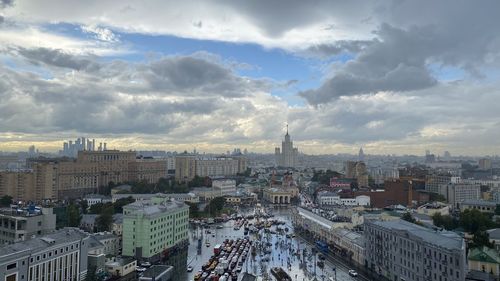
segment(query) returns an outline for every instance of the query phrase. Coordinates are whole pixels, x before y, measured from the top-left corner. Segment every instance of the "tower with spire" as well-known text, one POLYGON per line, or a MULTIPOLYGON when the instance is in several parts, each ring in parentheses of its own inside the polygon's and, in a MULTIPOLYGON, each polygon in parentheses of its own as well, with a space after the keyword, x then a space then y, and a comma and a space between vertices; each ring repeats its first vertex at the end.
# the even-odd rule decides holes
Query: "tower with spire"
POLYGON ((293 143, 289 134, 288 125, 287 123, 286 128, 286 132, 284 140, 285 141, 282 141, 281 151, 279 147, 276 147, 275 150, 276 166, 287 167, 296 167, 298 163, 297 159, 298 157, 298 148, 293 148, 293 143))
POLYGON ((358 154, 358 161, 363 162, 365 161, 365 157, 362 147, 361 147, 358 154))

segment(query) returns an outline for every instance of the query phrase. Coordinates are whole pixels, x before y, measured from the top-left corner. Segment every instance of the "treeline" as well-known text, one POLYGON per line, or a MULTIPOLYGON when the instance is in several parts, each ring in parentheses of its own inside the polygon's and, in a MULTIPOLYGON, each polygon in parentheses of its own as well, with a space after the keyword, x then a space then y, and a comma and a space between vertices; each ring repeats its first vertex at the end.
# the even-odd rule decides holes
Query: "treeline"
POLYGON ((195 176, 192 180, 186 183, 180 183, 174 180, 175 179, 160 178, 157 183, 149 183, 145 180, 141 181, 127 182, 118 184, 111 181, 107 186, 99 187, 98 193, 104 195, 109 196, 111 193, 111 189, 123 184, 130 185, 132 190, 128 191, 121 191, 117 193, 125 194, 129 193, 136 194, 141 194, 164 193, 185 193, 189 192, 191 188, 197 187, 208 186, 210 185, 210 181, 208 177, 203 177, 195 176))
POLYGON ((500 227, 500 222, 496 221, 493 221, 493 214, 483 213, 476 209, 468 209, 461 212, 458 217, 456 217, 449 215, 442 215, 438 212, 431 217, 435 226, 443 228, 447 230, 461 230, 473 234, 474 236, 471 247, 487 246, 489 247, 493 246, 489 242, 489 236, 486 230, 491 228, 500 227))

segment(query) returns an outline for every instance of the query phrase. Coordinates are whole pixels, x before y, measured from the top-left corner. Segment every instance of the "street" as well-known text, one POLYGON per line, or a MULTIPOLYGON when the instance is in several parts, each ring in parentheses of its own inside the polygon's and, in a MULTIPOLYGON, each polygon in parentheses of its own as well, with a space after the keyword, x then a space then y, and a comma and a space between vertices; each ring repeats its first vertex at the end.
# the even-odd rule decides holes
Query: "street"
MULTIPOLYGON (((288 209, 281 209, 273 212, 274 215, 273 220, 285 221, 285 225, 275 226, 270 227, 268 233, 264 233, 264 228, 257 233, 249 235, 257 250, 257 255, 254 257, 250 256, 243 265, 242 272, 248 272, 255 275, 265 277, 266 275, 271 279, 275 279, 269 274, 269 270, 273 267, 282 267, 290 276, 295 281, 306 281, 313 280, 316 275, 316 280, 337 280, 341 281, 360 280, 372 280, 361 275, 361 273, 356 277, 349 276, 348 271, 351 268, 343 261, 338 260, 328 255, 324 255, 326 258, 323 269, 317 265, 318 260, 318 255, 312 255, 314 245, 310 242, 299 236, 287 238, 284 232, 280 235, 277 230, 287 228, 290 235, 294 233, 291 223, 288 209), (306 248, 306 256, 301 255, 306 248)), ((244 231, 242 226, 239 230, 234 230, 235 221, 231 220, 224 223, 212 225, 209 230, 211 233, 207 234, 199 228, 190 230, 190 243, 188 253, 188 265, 193 267, 193 272, 188 273, 188 281, 192 281, 194 276, 213 254, 213 248, 216 244, 220 244, 226 239, 235 239, 244 237, 244 231), (200 256, 198 253, 198 238, 201 234, 203 233, 202 245, 200 256), (218 230, 215 226, 220 225, 223 227, 218 230), (211 244, 208 248, 206 245, 207 241, 211 244)), ((249 220, 249 223, 255 223, 255 220, 249 220)), ((239 279, 243 276, 241 273, 239 279)))

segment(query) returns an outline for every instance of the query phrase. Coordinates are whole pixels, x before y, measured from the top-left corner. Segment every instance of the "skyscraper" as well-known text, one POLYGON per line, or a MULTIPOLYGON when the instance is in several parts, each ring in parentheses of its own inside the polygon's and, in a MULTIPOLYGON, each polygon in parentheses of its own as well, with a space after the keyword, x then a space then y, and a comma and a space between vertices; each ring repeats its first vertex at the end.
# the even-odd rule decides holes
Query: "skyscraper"
POLYGON ((363 162, 365 161, 365 157, 362 147, 361 147, 358 154, 358 161, 363 162))
POLYGON ((276 163, 278 166, 285 167, 296 167, 298 163, 297 159, 298 155, 298 148, 293 148, 293 143, 290 136, 288 132, 288 124, 285 137, 285 139, 286 140, 282 141, 282 145, 281 152, 279 147, 276 147, 275 150, 276 163))

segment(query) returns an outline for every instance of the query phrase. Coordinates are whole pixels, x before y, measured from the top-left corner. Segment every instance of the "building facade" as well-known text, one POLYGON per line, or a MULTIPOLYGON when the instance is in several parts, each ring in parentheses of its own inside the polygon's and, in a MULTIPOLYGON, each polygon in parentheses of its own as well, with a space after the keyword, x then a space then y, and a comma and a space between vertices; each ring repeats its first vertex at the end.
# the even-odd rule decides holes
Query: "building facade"
POLYGON ((212 181, 212 187, 215 189, 219 189, 221 192, 222 196, 229 195, 234 195, 236 191, 236 181, 231 179, 218 179, 212 181))
POLYGON ((43 235, 55 231, 56 225, 56 216, 53 212, 53 208, 37 208, 33 207, 20 209, 16 208, 8 209, 9 208, 0 209, 0 245, 5 244, 14 243, 27 240, 34 236, 43 235))
POLYGON ((480 185, 476 184, 448 183, 450 184, 444 184, 439 186, 439 194, 443 195, 451 206, 455 209, 460 207, 459 204, 466 200, 477 200, 481 198, 481 194, 480 185))
POLYGON ((243 155, 231 156, 207 157, 188 154, 181 154, 176 156, 175 161, 175 177, 177 181, 185 182, 192 180, 195 176, 204 177, 229 176, 233 176, 246 171, 246 159, 243 155))
POLYGON ((172 201, 167 198, 158 196, 148 201, 137 201, 123 207, 123 255, 134 257, 141 260, 150 260, 154 261, 160 259, 167 250, 173 247, 185 245, 188 239, 188 228, 189 208, 186 204, 176 201, 172 201))
POLYGON ((66 228, 45 236, 13 244, 0 248, 0 280, 13 281, 36 281, 44 280, 48 281, 77 280, 75 281, 85 280, 87 273, 87 266, 88 246, 89 236, 81 230, 74 228, 66 228))
POLYGON ((467 273, 466 252, 465 241, 456 234, 448 232, 438 232, 401 220, 394 220, 390 221, 364 221, 364 233, 366 245, 365 255, 367 267, 374 272, 386 277, 390 280, 423 281, 442 281, 446 280, 463 281, 467 273))
POLYGON ((106 186, 111 182, 118 183, 130 181, 146 181, 150 183, 155 183, 161 178, 167 176, 167 166, 165 161, 153 159, 136 159, 136 152, 132 151, 104 150, 106 151, 79 151, 76 159, 68 158, 53 159, 41 158, 30 159, 27 166, 31 170, 19 172, 0 172, 0 195, 10 195, 16 200, 38 202, 44 200, 69 199, 82 197, 86 194, 95 192, 100 186, 106 186))
POLYGON ((293 147, 293 141, 291 141, 291 138, 288 132, 288 126, 287 124, 287 129, 284 141, 282 141, 281 151, 279 147, 275 147, 275 157, 276 165, 282 167, 297 167, 298 163, 298 148, 293 147))
POLYGON ((435 193, 439 193, 440 187, 440 185, 450 184, 452 177, 448 175, 426 175, 425 182, 425 190, 429 192, 435 193))

